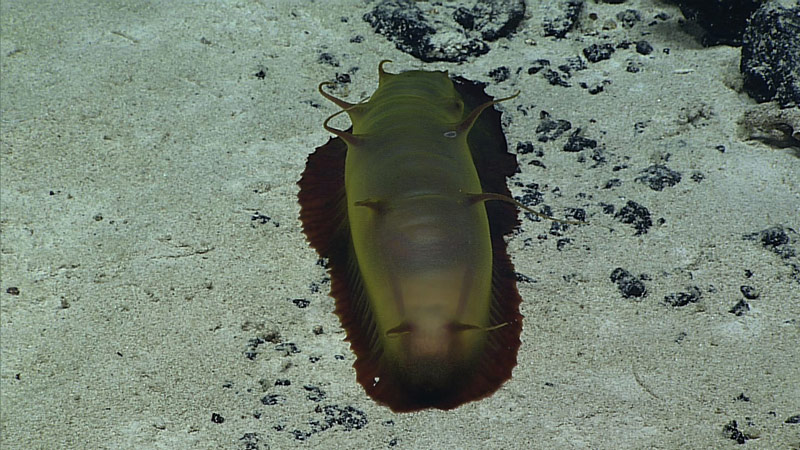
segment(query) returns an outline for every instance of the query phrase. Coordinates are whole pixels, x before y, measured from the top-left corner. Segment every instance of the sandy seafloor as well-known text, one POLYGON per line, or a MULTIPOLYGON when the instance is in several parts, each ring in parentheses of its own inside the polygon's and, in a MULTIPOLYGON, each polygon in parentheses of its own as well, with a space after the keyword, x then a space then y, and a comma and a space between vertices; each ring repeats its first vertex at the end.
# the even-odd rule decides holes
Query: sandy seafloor
POLYGON ((371 7, 359 1, 6 1, 0 9, 2 138, 2 372, 2 448, 7 449, 151 448, 158 449, 414 448, 469 449, 590 448, 736 448, 729 425, 748 437, 747 448, 799 448, 800 425, 784 422, 800 412, 800 304, 799 259, 800 159, 797 152, 739 138, 736 121, 754 102, 738 89, 738 47, 703 47, 677 23, 682 13, 669 3, 632 0, 620 6, 589 3, 580 29, 561 40, 542 37, 539 3, 531 2, 519 33, 494 43, 490 53, 462 64, 423 63, 402 52, 360 18, 371 7), (507 244, 518 273, 530 278, 519 284, 525 317, 519 361, 512 378, 492 397, 451 410, 396 414, 372 401, 355 381, 354 362, 327 293, 326 274, 300 229, 296 184, 309 153, 328 139, 321 122, 337 108, 315 92, 318 83, 349 72, 352 84, 335 92, 353 102, 366 98, 376 87, 380 59, 393 59, 387 70, 437 69, 488 82, 490 69, 509 67, 510 79, 488 86, 492 96, 522 95, 502 106, 510 148, 529 140, 544 154, 519 154, 521 171, 510 182, 514 196, 523 194, 520 184, 536 183, 554 214, 563 217, 567 208, 584 208, 590 226, 573 226, 554 237, 550 223, 527 220, 507 244), (574 75, 570 87, 553 86, 526 71, 537 58, 562 65, 590 43, 646 39, 656 50, 647 57, 627 49, 574 75), (597 142, 601 153, 561 151, 567 136, 541 144, 535 134, 542 109, 597 142), (643 234, 603 210, 603 204, 623 208, 630 200, 647 209, 654 224, 643 234), (656 163, 682 174, 681 182, 658 191, 635 179, 656 163), (626 299, 609 277, 617 267, 644 281, 648 295, 626 299), (599 25, 626 8, 635 8, 646 18, 632 29, 601 30, 599 25), (778 243, 743 237, 769 229, 784 231, 778 243), (685 306, 670 306, 665 297, 701 293, 685 306), (611 80, 593 96, 578 83, 611 80), (750 306, 739 316, 729 311, 742 299, 750 306), (744 299, 740 286, 750 286, 758 298, 744 299), (664 11, 670 18, 648 27, 651 18, 664 11), (319 61, 321 53, 329 53, 340 66, 319 61), (630 60, 642 68, 637 74, 625 71, 630 60))

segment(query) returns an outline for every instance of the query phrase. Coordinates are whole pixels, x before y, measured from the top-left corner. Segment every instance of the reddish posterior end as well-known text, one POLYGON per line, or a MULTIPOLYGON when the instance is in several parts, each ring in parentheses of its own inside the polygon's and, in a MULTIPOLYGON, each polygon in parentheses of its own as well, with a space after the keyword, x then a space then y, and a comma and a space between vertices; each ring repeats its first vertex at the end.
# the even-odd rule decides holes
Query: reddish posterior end
POLYGON ((468 402, 488 397, 511 377, 519 346, 522 318, 518 311, 520 298, 516 290, 513 267, 507 256, 495 254, 492 297, 504 299, 505 303, 493 305, 490 322, 497 325, 483 328, 466 324, 404 324, 391 331, 390 339, 397 340, 397 347, 402 349, 401 355, 388 360, 377 355, 356 361, 358 379, 370 396, 397 412, 407 412, 430 408, 449 410, 468 402))

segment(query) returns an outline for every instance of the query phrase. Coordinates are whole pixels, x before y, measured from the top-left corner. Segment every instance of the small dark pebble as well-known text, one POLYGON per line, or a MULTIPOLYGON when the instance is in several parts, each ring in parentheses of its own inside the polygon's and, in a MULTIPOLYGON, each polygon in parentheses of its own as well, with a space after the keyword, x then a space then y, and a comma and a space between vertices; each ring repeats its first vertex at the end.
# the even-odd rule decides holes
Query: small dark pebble
POLYGON ((276 351, 283 352, 287 356, 291 354, 301 353, 296 344, 289 342, 285 343, 281 343, 275 346, 274 349, 276 351))
POLYGON ((310 385, 305 385, 304 388, 308 392, 307 399, 315 402, 319 402, 326 398, 326 392, 318 387, 310 385))
POLYGON ((630 73, 637 73, 641 71, 642 67, 642 66, 641 62, 637 61, 628 61, 626 68, 626 71, 630 73))
POLYGON ((743 294, 746 299, 753 300, 758 298, 760 294, 758 292, 754 287, 746 285, 742 285, 740 288, 741 293, 743 294))
POLYGON ((264 397, 260 400, 263 405, 270 406, 285 402, 285 397, 281 395, 277 394, 269 394, 264 397))
MULTIPOLYGON (((310 437, 312 433, 306 432, 301 431, 301 430, 296 429, 291 432, 291 433, 295 438, 295 439, 300 441, 304 441, 309 437, 310 437)), ((317 423, 311 422, 311 426, 319 424, 317 423)))
POLYGON ((245 450, 258 450, 261 448, 259 445, 260 438, 258 433, 246 433, 239 439, 243 444, 245 450))
POLYGON ((543 69, 549 67, 550 63, 547 59, 539 59, 534 61, 527 71, 528 74, 532 75, 537 73, 543 69))
POLYGON ((751 309, 749 305, 745 300, 741 300, 735 304, 728 312, 738 316, 742 316, 751 309))
POLYGON ((310 301, 305 299, 292 299, 292 303, 294 303, 297 307, 302 309, 307 307, 310 303, 310 301))
POLYGON ((488 75, 494 82, 499 83, 507 80, 510 76, 510 71, 508 67, 503 66, 497 68, 490 71, 488 75))
POLYGON ((515 273, 515 277, 517 282, 524 283, 536 283, 536 280, 529 276, 516 272, 515 273))
POLYGON ((588 67, 585 62, 582 58, 575 56, 577 57, 570 57, 566 58, 566 63, 558 66, 559 69, 569 75, 570 75, 574 72, 586 70, 588 67))
POLYGON ((664 299, 667 304, 674 307, 682 307, 687 305, 691 303, 695 303, 699 301, 702 297, 700 289, 695 286, 692 287, 690 287, 688 292, 684 292, 674 293, 667 296, 666 295, 664 299))
POLYGON ((600 61, 606 60, 610 59, 615 50, 611 44, 605 43, 607 44, 593 44, 583 49, 583 53, 589 62, 596 63, 600 61))
POLYGON ((674 186, 680 182, 682 178, 682 174, 663 165, 653 165, 640 172, 641 176, 636 178, 635 181, 647 184, 653 191, 661 191, 666 187, 670 187, 674 186))
POLYGON ((791 244, 791 239, 787 231, 796 234, 794 230, 790 228, 784 229, 782 226, 778 225, 773 227, 742 236, 746 240, 760 240, 763 247, 784 259, 790 259, 795 257, 797 253, 795 248, 791 244))
POLYGON ((557 4, 560 9, 555 17, 546 17, 543 22, 544 35, 554 37, 558 39, 564 38, 569 31, 573 28, 579 17, 584 5, 584 0, 568 0, 557 4))
MULTIPOLYGON (((523 142, 518 142, 516 148, 516 154, 521 155, 528 154, 534 152, 534 147, 533 143, 529 141, 523 142)), ((537 154, 537 156, 543 156, 543 152, 540 151, 541 154, 537 154)))
POLYGON ((644 41, 638 41, 636 44, 636 52, 642 55, 648 55, 652 53, 654 49, 652 45, 647 41, 642 40, 644 41))
POLYGON ((762 232, 762 244, 766 247, 777 247, 785 244, 789 242, 789 238, 786 232, 780 228, 774 227, 775 228, 768 229, 762 232))
POLYGON ((752 439, 752 437, 742 432, 738 429, 738 425, 736 421, 732 420, 727 424, 723 428, 723 433, 729 437, 730 439, 735 441, 739 444, 744 444, 747 440, 752 439))
POLYGON ((334 56, 329 53, 321 53, 318 58, 318 63, 329 65, 335 67, 339 67, 339 63, 335 56, 334 56))
POLYGON ((549 84, 555 86, 568 87, 572 86, 565 80, 570 76, 567 74, 561 74, 563 73, 550 69, 548 69, 543 72, 543 77, 547 80, 549 84))
MULTIPOLYGON (((327 405, 321 408, 321 412, 324 412, 325 416, 324 423, 328 426, 324 428, 329 428, 335 425, 341 426, 346 431, 358 430, 364 428, 368 423, 366 413, 351 406, 340 407, 337 405, 327 405)), ((314 411, 320 412, 319 408, 314 411)))
POLYGON ((616 14, 616 18, 621 22, 623 28, 631 29, 636 23, 641 21, 642 17, 640 13, 636 10, 632 9, 627 9, 616 14))
POLYGON ((639 235, 646 234, 649 229, 652 225, 652 220, 649 211, 643 206, 635 202, 629 200, 623 208, 615 214, 615 218, 626 224, 632 224, 636 230, 635 235, 639 235))
POLYGON ((565 132, 569 130, 572 126, 570 122, 562 119, 556 120, 551 119, 550 114, 545 111, 540 111, 540 122, 535 131, 537 135, 537 140, 540 142, 547 142, 558 138, 565 132))
POLYGON ((568 208, 567 215, 568 217, 578 221, 584 221, 585 223, 587 216, 586 211, 582 208, 568 208))
POLYGON ((266 224, 272 222, 275 227, 279 227, 280 226, 278 222, 272 220, 272 218, 264 214, 262 214, 257 211, 251 216, 251 221, 254 221, 260 224, 266 224))
POLYGON ((647 296, 647 290, 645 285, 642 280, 634 276, 629 272, 622 268, 617 268, 611 273, 610 280, 614 283, 616 283, 620 292, 624 298, 639 298, 647 296))
POLYGON ((574 132, 572 133, 562 149, 563 151, 568 152, 578 152, 588 148, 592 149, 597 147, 597 141, 592 139, 587 138, 579 135, 581 129, 579 128, 574 132))

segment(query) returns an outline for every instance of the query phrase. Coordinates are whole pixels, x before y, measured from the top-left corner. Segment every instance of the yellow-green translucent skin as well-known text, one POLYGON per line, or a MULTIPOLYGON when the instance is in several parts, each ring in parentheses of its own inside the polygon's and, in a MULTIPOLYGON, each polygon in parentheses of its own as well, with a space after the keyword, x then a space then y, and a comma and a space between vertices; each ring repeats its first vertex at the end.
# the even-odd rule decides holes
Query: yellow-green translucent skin
POLYGON ((478 330, 488 327, 492 273, 492 251, 487 213, 483 201, 470 201, 470 194, 481 194, 481 184, 467 144, 467 130, 457 128, 465 116, 463 105, 446 72, 411 71, 398 74, 381 73, 379 88, 368 102, 356 105, 348 110, 353 124, 353 142, 348 142, 345 171, 348 218, 358 265, 376 322, 378 338, 382 341, 383 357, 403 367, 416 366, 418 370, 442 364, 460 366, 473 358, 482 348, 487 333, 478 330))

